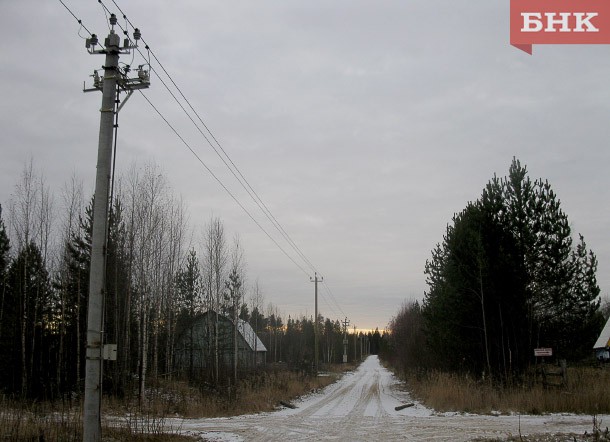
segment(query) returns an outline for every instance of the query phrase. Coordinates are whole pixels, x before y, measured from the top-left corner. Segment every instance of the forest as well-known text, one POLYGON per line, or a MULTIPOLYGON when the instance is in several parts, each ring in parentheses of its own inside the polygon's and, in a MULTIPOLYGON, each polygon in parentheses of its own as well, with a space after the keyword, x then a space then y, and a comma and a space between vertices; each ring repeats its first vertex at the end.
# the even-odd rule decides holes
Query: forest
POLYGON ((501 383, 518 382, 535 363, 534 348, 552 348, 553 358, 576 362, 593 357, 592 347, 605 321, 600 304, 600 289, 596 280, 597 262, 595 254, 588 248, 582 235, 573 237, 568 217, 563 211, 558 197, 547 180, 528 178, 527 168, 514 158, 507 177, 501 178, 494 176, 485 187, 479 199, 468 203, 462 211, 454 215, 442 238, 433 250, 425 268, 427 290, 422 301, 405 303, 390 323, 390 350, 386 358, 401 371, 430 368, 491 378, 501 383))
MULTIPOLYGON (((194 240, 193 227, 189 225, 187 208, 156 165, 134 166, 114 183, 106 250, 104 321, 104 342, 117 345, 117 360, 104 361, 102 385, 106 393, 120 397, 134 394, 142 397, 147 387, 161 379, 185 379, 194 384, 204 384, 212 389, 238 380, 230 377, 247 375, 241 371, 219 369, 217 363, 193 379, 175 366, 175 352, 177 339, 187 331, 196 317, 206 311, 218 312, 234 321, 238 318, 248 322, 267 348, 267 365, 283 363, 288 368, 311 369, 314 349, 314 322, 312 317, 281 316, 278 306, 265 302, 260 281, 248 284, 245 253, 237 234, 230 239, 221 219, 212 216, 203 228, 200 240, 194 240)), ((55 196, 31 161, 25 165, 6 210, 0 209, 0 330, 0 389, 13 397, 40 400, 79 396, 84 386, 86 331, 93 201, 83 194, 82 185, 75 177, 66 183, 59 197, 55 196)), ((319 316, 319 359, 321 363, 341 363, 343 358, 343 342, 348 332, 342 328, 340 321, 319 316)), ((377 352, 382 336, 376 333, 349 333, 349 361, 361 358, 365 340, 370 351, 377 352)))

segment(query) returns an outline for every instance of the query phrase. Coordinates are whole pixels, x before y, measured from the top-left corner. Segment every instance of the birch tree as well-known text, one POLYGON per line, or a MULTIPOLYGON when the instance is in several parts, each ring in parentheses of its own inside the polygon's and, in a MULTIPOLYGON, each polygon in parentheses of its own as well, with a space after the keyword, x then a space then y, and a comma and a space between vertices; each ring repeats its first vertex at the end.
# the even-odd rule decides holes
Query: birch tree
POLYGON ((220 375, 219 322, 218 318, 219 312, 222 307, 222 299, 226 277, 227 256, 225 235, 223 222, 218 218, 211 218, 204 231, 204 252, 202 256, 203 260, 203 268, 204 282, 208 298, 207 303, 208 308, 214 312, 214 323, 207 325, 209 330, 213 330, 213 333, 208 334, 210 341, 208 348, 213 348, 213 380, 218 383, 220 379, 220 375))
POLYGON ((230 268, 228 278, 226 282, 226 297, 227 305, 231 307, 228 311, 233 321, 233 374, 234 386, 237 382, 238 358, 238 329, 240 309, 243 297, 243 289, 245 282, 245 264, 243 248, 241 247, 239 237, 235 236, 231 255, 230 268))
POLYGON ((186 216, 182 202, 172 195, 168 182, 157 166, 148 164, 140 171, 133 169, 128 178, 126 191, 128 203, 126 221, 126 242, 129 250, 127 259, 130 263, 133 287, 132 300, 137 326, 137 361, 140 398, 142 399, 148 374, 152 375, 154 381, 159 375, 159 370, 164 368, 169 369, 172 356, 175 307, 174 278, 183 257, 183 245, 186 227, 186 216))
POLYGON ((19 304, 21 353, 21 383, 24 393, 31 394, 27 387, 28 383, 31 379, 35 356, 35 352, 38 348, 35 344, 36 335, 34 327, 44 319, 39 316, 48 311, 51 300, 49 296, 47 261, 47 254, 49 247, 52 218, 51 214, 52 198, 43 178, 34 173, 33 158, 25 165, 10 201, 11 215, 11 223, 14 242, 17 246, 16 252, 19 259, 19 265, 13 269, 11 285, 12 289, 13 301, 19 304), (45 272, 38 279, 32 280, 31 271, 45 272), (35 260, 30 264, 29 259, 35 260), (17 277, 23 278, 17 281, 17 277))

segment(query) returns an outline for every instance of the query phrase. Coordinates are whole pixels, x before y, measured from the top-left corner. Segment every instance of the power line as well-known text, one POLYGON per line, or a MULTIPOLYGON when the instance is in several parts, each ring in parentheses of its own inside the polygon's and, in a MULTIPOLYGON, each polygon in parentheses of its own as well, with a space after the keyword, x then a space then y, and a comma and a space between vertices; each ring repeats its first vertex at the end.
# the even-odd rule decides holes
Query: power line
MULTIPOLYGON (((259 208, 280 234, 303 261, 315 272, 318 272, 315 267, 282 226, 237 166, 205 123, 199 114, 169 73, 165 67, 143 37, 142 41, 151 55, 183 99, 218 147, 222 154, 204 133, 201 129, 161 77, 155 68, 151 65, 151 71, 155 73, 172 97, 194 125, 206 141, 259 208)), ((135 29, 135 27, 115 0, 112 0, 113 4, 118 8, 126 22, 135 29)), ((109 12, 102 0, 97 1, 109 12)), ((129 33, 119 25, 126 36, 129 33)), ((141 51, 137 48, 141 55, 144 56, 141 51)))
POLYGON ((323 284, 329 295, 331 299, 342 315, 343 316, 347 316, 336 299, 332 291, 328 285, 326 281, 323 281, 323 284))
MULTIPOLYGON (((65 4, 63 0, 59 0, 59 1, 73 18, 77 21, 81 28, 85 29, 90 36, 94 36, 93 35, 89 30, 84 24, 81 19, 78 18, 69 7, 65 4)), ((101 46, 101 43, 97 43, 100 44, 101 46)))
POLYGON ((322 300, 328 308, 332 313, 335 318, 340 317, 340 314, 335 309, 326 299, 322 293, 322 300))
MULTIPOLYGON (((317 269, 297 245, 271 211, 225 150, 168 71, 143 37, 141 39, 148 53, 148 63, 151 72, 155 74, 173 99, 219 158, 273 226, 305 264, 315 273, 320 273, 317 269), (204 132, 157 70, 150 63, 151 56, 204 128, 209 137, 204 132)), ((142 94, 152 107, 213 177, 249 217, 282 252, 302 271, 308 276, 310 276, 308 272, 289 255, 279 244, 261 225, 228 188, 211 170, 177 131, 144 94, 142 94)), ((120 24, 116 23, 131 42, 127 26, 137 29, 115 0, 111 0, 114 5, 121 13, 126 23, 125 28, 120 24)), ((332 305, 333 303, 345 317, 345 314, 327 283, 323 282, 329 297, 328 305, 335 314, 337 313, 332 305)), ((107 14, 111 12, 102 0, 98 0, 107 14)), ((147 57, 136 44, 136 49, 146 61, 147 57)), ((327 296, 322 294, 325 301, 327 296)))
POLYGON ((174 133, 197 159, 212 176, 248 216, 275 245, 307 276, 309 276, 306 270, 291 257, 279 244, 260 224, 241 203, 236 197, 198 155, 190 145, 151 101, 145 94, 140 91, 141 94, 174 133))

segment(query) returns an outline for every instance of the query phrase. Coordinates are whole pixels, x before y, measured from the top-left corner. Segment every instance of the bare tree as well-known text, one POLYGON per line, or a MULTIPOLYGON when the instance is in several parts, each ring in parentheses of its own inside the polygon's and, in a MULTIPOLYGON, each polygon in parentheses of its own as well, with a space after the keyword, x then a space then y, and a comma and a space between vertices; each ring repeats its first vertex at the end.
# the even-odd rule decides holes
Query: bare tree
POLYGON ((171 373, 171 366, 173 359, 175 340, 176 317, 177 313, 176 300, 176 296, 174 278, 178 271, 181 267, 185 258, 187 247, 185 243, 186 238, 188 218, 184 204, 182 199, 172 199, 170 206, 169 220, 169 224, 167 233, 168 237, 168 259, 165 274, 164 306, 163 310, 166 316, 166 322, 165 320, 167 334, 165 354, 165 369, 166 373, 171 373))
MULTIPOLYGON (((34 171, 33 158, 25 165, 19 182, 15 185, 15 191, 10 201, 11 214, 10 223, 13 234, 13 241, 17 246, 17 255, 32 245, 42 252, 43 266, 47 266, 47 255, 52 227, 52 199, 49 190, 42 177, 38 177, 34 171)), ((26 388, 34 362, 34 351, 28 352, 28 348, 35 348, 35 330, 27 330, 29 323, 33 328, 41 321, 37 316, 44 306, 40 304, 49 300, 43 300, 42 293, 29 293, 30 289, 27 279, 27 272, 23 271, 22 276, 21 293, 19 293, 21 318, 21 342, 22 388, 26 388), (28 308, 26 304, 28 297, 32 297, 36 306, 33 310, 34 317, 28 317, 28 308), (28 344, 26 336, 31 336, 28 344)), ((24 269, 28 268, 29 253, 24 253, 24 269)), ((34 289, 41 290, 40 284, 34 289)))
POLYGON ((183 241, 185 226, 185 218, 183 205, 172 197, 167 181, 156 165, 145 165, 141 173, 131 173, 128 182, 129 241, 131 249, 132 275, 136 296, 133 300, 138 334, 138 367, 140 399, 142 399, 150 364, 152 371, 153 380, 157 377, 160 366, 159 356, 160 352, 159 337, 164 327, 167 332, 167 320, 172 318, 172 304, 173 276, 183 255, 183 241))
POLYGON ((239 236, 235 235, 233 246, 231 253, 230 271, 226 283, 227 293, 227 302, 230 306, 233 322, 233 375, 234 385, 237 385, 238 355, 238 334, 239 314, 243 297, 243 288, 245 284, 245 265, 244 252, 239 240, 239 236))
POLYGON ((49 188, 42 175, 38 177, 38 193, 40 197, 38 206, 37 217, 37 227, 38 231, 37 235, 42 256, 47 267, 50 267, 50 255, 53 250, 51 250, 53 245, 51 241, 52 237, 53 221, 53 198, 49 188))
MULTIPOLYGON (((219 380, 219 321, 218 317, 222 304, 222 294, 223 294, 227 261, 226 243, 224 230, 224 226, 221 220, 213 217, 206 226, 204 232, 204 251, 202 258, 204 281, 208 298, 207 305, 214 313, 213 335, 211 344, 208 348, 213 347, 213 364, 214 368, 213 377, 217 383, 219 380)), ((207 324, 209 329, 211 324, 207 324)))
POLYGON ((17 250, 19 251, 26 247, 29 242, 35 239, 36 227, 35 214, 39 199, 38 188, 33 169, 33 161, 32 159, 25 165, 21 175, 20 181, 16 184, 14 193, 10 202, 10 224, 13 236, 10 241, 17 245, 17 250))

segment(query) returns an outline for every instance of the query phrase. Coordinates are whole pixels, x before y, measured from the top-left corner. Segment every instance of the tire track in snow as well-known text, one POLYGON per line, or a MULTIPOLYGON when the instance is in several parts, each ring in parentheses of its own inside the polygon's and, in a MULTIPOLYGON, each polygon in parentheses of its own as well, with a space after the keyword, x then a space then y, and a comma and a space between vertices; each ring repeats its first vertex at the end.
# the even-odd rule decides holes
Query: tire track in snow
MULTIPOLYGON (((228 442, 253 441, 368 441, 372 440, 387 441, 469 441, 478 437, 499 438, 503 439, 512 434, 570 433, 583 434, 591 429, 591 416, 558 415, 544 416, 494 416, 447 414, 436 414, 420 405, 395 412, 394 407, 402 403, 413 401, 392 374, 380 365, 376 356, 371 356, 353 373, 347 374, 341 379, 319 393, 308 396, 297 402, 297 409, 285 409, 275 412, 225 418, 188 420, 168 419, 166 423, 187 433, 200 435, 204 440, 228 442)), ((598 416, 605 422, 610 420, 610 416, 598 416)))

